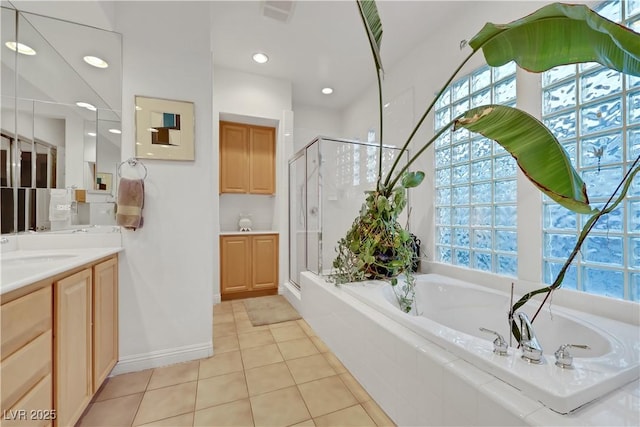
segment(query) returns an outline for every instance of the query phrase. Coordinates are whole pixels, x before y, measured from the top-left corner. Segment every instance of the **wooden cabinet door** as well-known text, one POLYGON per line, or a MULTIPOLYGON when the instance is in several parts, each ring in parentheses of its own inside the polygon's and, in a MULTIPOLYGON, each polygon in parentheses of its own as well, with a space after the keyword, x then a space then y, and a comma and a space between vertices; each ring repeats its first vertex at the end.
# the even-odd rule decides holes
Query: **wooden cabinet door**
POLYGON ((220 146, 220 193, 247 193, 249 190, 249 166, 248 162, 249 150, 249 142, 248 127, 245 125, 221 121, 219 142, 220 146))
POLYGON ((253 194, 275 194, 275 129, 263 127, 251 127, 249 130, 249 167, 250 171, 249 184, 249 192, 253 194))
POLYGON ((56 426, 73 426, 79 419, 92 397, 92 371, 91 367, 92 337, 91 322, 92 292, 92 269, 88 268, 54 283, 55 317, 54 342, 54 396, 57 419, 56 426))
POLYGON ((273 289, 277 289, 278 285, 278 235, 254 235, 252 238, 252 290, 273 289))
POLYGON ((118 271, 117 256, 92 267, 94 276, 93 291, 93 389, 95 393, 117 362, 118 358, 118 271))
POLYGON ((221 294, 246 291, 251 290, 251 280, 250 271, 251 255, 250 236, 220 236, 220 242, 221 264, 221 294))

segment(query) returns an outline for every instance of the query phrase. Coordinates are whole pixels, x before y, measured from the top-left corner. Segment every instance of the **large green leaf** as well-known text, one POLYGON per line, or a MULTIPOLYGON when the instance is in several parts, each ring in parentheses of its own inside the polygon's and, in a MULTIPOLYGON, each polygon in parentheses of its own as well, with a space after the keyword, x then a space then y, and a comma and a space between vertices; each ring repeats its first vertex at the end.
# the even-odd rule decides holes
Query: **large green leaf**
POLYGON ((524 69, 536 72, 541 72, 560 65, 585 62, 597 62, 609 68, 629 74, 640 75, 640 34, 606 19, 583 5, 571 5, 555 3, 543 7, 531 15, 504 25, 489 23, 468 43, 475 50, 482 49, 487 63, 492 66, 501 66, 513 60, 524 69))
POLYGON ((572 166, 566 153, 552 133, 539 121, 529 114, 515 108, 499 105, 486 105, 469 110, 455 122, 454 129, 463 127, 471 131, 479 133, 497 142, 509 152, 516 160, 520 168, 534 185, 558 203, 573 211, 581 213, 589 213, 593 211, 589 204, 585 184, 572 166))
POLYGON ((377 70, 383 71, 380 49, 383 30, 381 20, 379 16, 376 4, 374 0, 357 0, 358 8, 365 27, 377 70))

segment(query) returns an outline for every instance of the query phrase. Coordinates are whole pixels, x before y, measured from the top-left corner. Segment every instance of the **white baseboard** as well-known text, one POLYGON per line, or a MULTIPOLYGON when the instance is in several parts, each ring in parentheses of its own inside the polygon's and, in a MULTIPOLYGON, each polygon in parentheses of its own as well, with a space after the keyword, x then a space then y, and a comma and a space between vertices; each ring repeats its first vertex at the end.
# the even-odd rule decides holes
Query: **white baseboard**
POLYGON ((213 297, 213 303, 214 305, 220 303, 221 303, 221 294, 215 294, 214 292, 213 297))
POLYGON ((153 368, 210 357, 213 355, 213 343, 210 341, 205 343, 157 351, 153 352, 122 357, 113 369, 109 376, 111 376, 153 368))

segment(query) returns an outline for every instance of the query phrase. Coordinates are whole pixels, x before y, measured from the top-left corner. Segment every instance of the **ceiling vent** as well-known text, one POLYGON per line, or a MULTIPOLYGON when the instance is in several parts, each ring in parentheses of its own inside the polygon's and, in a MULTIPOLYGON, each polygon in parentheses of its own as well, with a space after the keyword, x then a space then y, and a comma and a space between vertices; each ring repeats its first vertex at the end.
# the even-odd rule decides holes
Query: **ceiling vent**
POLYGON ((293 0, 264 0, 262 10, 263 15, 269 18, 285 23, 289 21, 293 12, 295 4, 293 0))

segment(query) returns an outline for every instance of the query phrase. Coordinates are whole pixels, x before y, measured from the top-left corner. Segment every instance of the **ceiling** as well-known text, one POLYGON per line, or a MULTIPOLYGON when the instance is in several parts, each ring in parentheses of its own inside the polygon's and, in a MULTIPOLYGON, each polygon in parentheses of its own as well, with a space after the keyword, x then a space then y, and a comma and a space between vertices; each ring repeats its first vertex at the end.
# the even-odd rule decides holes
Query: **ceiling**
MULTIPOLYGON (((212 47, 215 65, 292 81, 293 100, 294 106, 305 105, 341 110, 347 106, 369 86, 375 82, 375 71, 369 47, 355 1, 216 1, 211 4, 212 18, 212 47), (292 6, 292 10, 286 22, 265 16, 264 11, 270 12, 272 4, 286 8, 292 6), (251 56, 258 51, 266 52, 271 59, 265 64, 258 64, 252 61, 251 56), (321 88, 331 86, 335 92, 330 95, 322 95, 321 88)), ((450 16, 468 6, 468 2, 450 1, 383 1, 377 3, 384 29, 381 51, 384 68, 389 69, 396 62, 445 23, 442 16, 450 16)))

